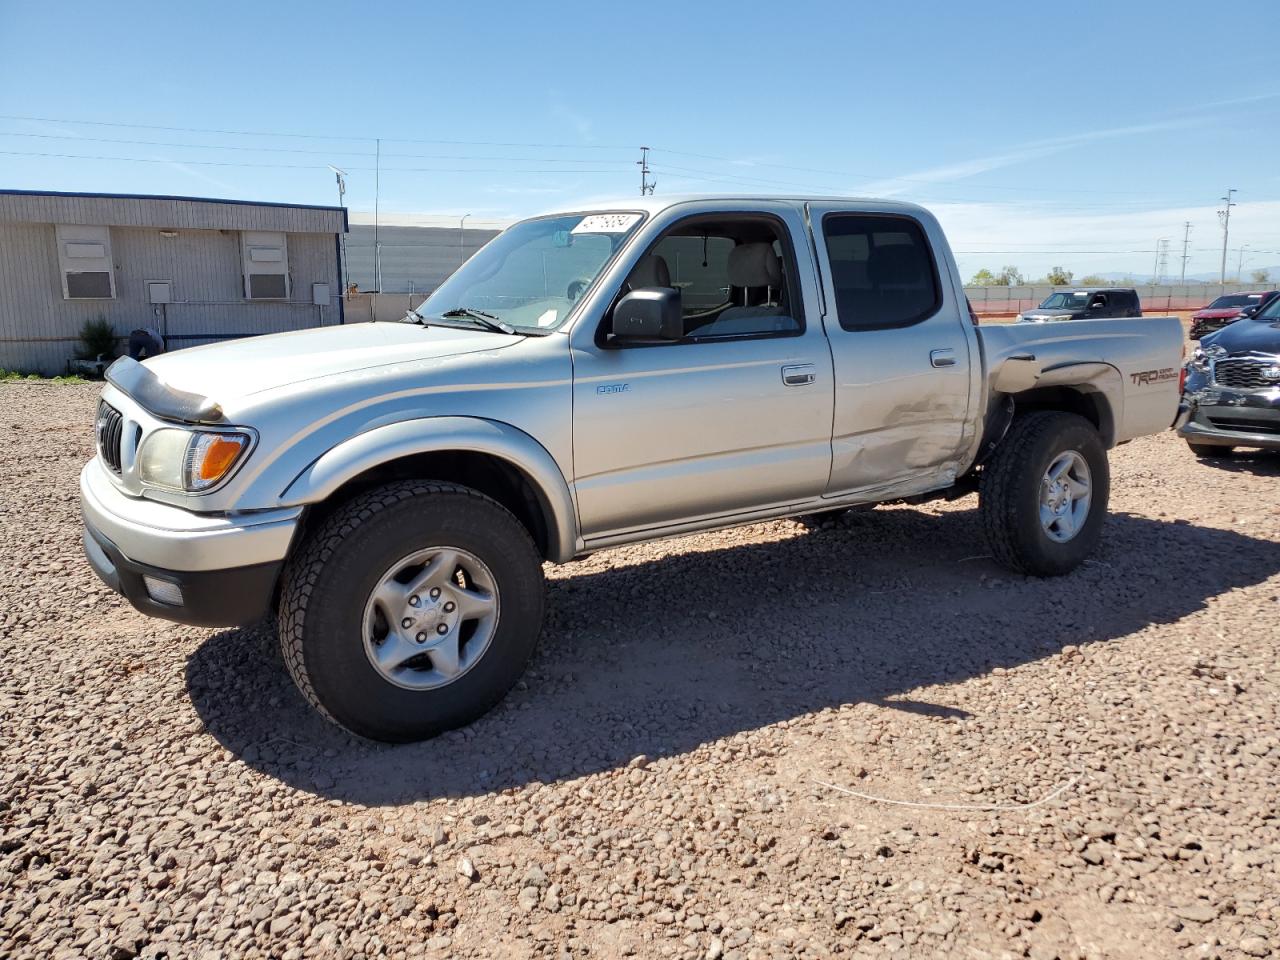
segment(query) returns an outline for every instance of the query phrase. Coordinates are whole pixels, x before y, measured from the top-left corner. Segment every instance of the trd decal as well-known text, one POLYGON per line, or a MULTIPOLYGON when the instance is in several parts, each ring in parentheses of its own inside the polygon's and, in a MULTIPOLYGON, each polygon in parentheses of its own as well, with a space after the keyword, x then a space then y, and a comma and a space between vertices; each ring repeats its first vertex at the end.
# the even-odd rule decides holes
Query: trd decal
POLYGON ((1178 368, 1173 367, 1139 372, 1131 374, 1131 380, 1134 385, 1150 385, 1171 380, 1177 380, 1179 375, 1178 368))
POLYGON ((629 383, 617 383, 611 384, 598 385, 595 392, 599 395, 604 395, 628 393, 630 389, 629 383))

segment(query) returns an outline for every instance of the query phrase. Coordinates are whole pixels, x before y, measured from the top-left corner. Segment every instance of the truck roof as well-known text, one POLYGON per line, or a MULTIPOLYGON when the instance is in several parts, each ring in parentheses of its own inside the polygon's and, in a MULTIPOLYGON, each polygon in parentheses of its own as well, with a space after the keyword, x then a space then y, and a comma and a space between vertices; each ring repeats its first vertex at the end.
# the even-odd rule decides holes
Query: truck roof
POLYGON ((842 196, 727 193, 694 193, 689 194, 651 195, 645 197, 629 196, 594 199, 580 203, 564 205, 542 211, 540 217, 557 213, 632 210, 654 214, 678 205, 700 202, 738 203, 747 202, 766 202, 787 204, 800 207, 807 203, 872 204, 876 210, 918 214, 926 211, 922 206, 908 202, 867 197, 842 196))

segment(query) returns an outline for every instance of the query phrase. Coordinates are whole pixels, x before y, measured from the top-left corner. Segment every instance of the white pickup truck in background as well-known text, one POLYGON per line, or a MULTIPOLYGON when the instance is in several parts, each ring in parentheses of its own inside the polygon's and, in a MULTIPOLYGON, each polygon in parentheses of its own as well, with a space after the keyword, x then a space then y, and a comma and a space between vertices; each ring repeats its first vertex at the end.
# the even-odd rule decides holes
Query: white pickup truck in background
POLYGON ((81 476, 86 551, 97 573, 145 613, 199 625, 242 624, 275 613, 286 663, 305 696, 326 715, 359 735, 388 740, 415 740, 473 720, 500 699, 521 674, 542 629, 542 562, 560 563, 614 545, 869 503, 976 492, 991 551, 1005 566, 1031 576, 1067 574, 1096 548, 1107 511, 1108 447, 1171 427, 1178 413, 1182 327, 1172 316, 978 327, 942 231, 927 210, 896 202, 736 197, 648 198, 579 208, 519 222, 482 249, 403 322, 361 324, 250 339, 113 365, 96 424, 100 451, 81 476))

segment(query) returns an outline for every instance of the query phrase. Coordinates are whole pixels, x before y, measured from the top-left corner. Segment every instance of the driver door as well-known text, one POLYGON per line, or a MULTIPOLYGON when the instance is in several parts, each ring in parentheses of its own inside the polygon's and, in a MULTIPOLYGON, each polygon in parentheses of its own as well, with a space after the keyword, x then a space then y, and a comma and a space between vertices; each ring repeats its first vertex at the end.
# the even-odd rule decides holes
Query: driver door
POLYGON ((573 330, 575 487, 583 536, 587 542, 680 523, 733 515, 821 496, 831 465, 832 368, 812 274, 798 275, 793 247, 806 236, 797 211, 788 205, 725 216, 723 204, 700 226, 692 216, 674 222, 644 253, 660 255, 673 287, 687 293, 684 309, 686 335, 682 340, 647 344, 609 341, 610 310, 590 329, 573 330), (720 327, 734 330, 733 335, 718 336, 712 317, 744 293, 730 282, 728 259, 733 246, 752 241, 758 251, 772 230, 789 291, 783 318, 765 307, 758 326, 741 318, 720 327))

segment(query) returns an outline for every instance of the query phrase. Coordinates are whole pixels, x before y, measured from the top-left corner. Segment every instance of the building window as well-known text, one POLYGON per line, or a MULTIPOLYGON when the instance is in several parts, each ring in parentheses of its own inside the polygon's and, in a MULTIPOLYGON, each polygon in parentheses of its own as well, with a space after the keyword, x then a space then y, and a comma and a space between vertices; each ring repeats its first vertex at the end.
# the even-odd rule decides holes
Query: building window
POLYGON ((242 237, 242 255, 245 298, 252 300, 277 300, 289 298, 290 290, 286 235, 281 232, 243 232, 242 237))
POLYGON ((63 295, 67 299, 114 299, 115 287, 109 228, 105 226, 87 225, 55 225, 55 231, 63 295))

